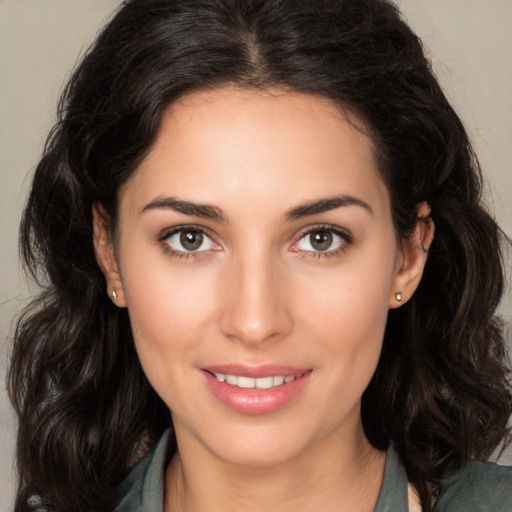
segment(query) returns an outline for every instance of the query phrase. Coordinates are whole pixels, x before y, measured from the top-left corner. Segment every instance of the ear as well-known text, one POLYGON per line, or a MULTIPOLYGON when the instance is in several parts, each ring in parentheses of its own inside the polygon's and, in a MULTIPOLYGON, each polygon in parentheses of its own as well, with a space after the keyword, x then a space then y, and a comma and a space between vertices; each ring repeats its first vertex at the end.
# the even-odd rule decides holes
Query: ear
POLYGON ((107 293, 115 305, 121 307, 125 307, 126 305, 122 282, 116 258, 108 220, 108 215, 101 204, 95 203, 92 210, 93 216, 93 228, 94 246, 96 259, 106 279, 107 293))
POLYGON ((399 262, 392 289, 389 299, 389 308, 396 308, 406 302, 413 295, 421 280, 428 255, 428 251, 433 240, 435 228, 434 223, 430 216, 431 210, 429 205, 424 201, 418 208, 417 220, 413 235, 402 241, 402 255, 399 262))

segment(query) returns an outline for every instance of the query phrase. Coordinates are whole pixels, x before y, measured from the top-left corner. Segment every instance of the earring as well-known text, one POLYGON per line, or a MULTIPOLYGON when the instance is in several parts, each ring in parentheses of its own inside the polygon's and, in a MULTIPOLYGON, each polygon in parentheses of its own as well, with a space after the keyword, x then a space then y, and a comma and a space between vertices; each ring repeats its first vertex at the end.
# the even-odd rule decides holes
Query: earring
POLYGON ((110 294, 111 299, 115 301, 117 298, 117 292, 114 290, 111 295, 110 294))
POLYGON ((402 299, 402 294, 403 293, 399 292, 395 294, 395 297, 398 302, 400 302, 402 299))

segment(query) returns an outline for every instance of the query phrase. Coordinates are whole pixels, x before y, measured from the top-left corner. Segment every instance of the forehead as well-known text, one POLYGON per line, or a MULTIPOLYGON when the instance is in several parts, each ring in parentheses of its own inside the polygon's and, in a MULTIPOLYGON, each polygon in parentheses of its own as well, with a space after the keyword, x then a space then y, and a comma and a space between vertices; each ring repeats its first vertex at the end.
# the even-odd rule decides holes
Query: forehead
POLYGON ((210 203, 230 198, 244 196, 247 202, 273 199, 287 204, 340 193, 362 194, 383 203, 376 208, 388 206, 387 192, 375 164, 373 144, 365 132, 363 123, 356 117, 328 100, 308 95, 277 90, 263 91, 229 88, 191 93, 169 107, 165 114, 153 147, 127 186, 137 192, 137 202, 148 201, 159 195, 165 194, 210 203))

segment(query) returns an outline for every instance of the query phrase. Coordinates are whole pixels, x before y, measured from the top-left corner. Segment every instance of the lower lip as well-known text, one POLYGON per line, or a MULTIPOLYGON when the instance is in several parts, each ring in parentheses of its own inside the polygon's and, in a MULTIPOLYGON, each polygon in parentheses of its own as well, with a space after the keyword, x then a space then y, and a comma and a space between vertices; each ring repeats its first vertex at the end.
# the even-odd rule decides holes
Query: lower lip
POLYGON ((208 387, 215 397, 222 403, 231 409, 239 413, 256 415, 261 414, 267 414, 276 411, 290 403, 302 390, 309 380, 311 374, 311 370, 290 382, 268 389, 259 389, 255 388, 249 389, 237 387, 218 380, 210 373, 205 371, 208 387))

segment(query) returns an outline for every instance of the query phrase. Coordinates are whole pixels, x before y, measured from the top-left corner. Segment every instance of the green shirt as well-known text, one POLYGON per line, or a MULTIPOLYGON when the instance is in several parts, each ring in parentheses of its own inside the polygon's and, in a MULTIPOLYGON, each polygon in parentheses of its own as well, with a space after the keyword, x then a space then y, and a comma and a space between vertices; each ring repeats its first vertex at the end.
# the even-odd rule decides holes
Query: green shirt
MULTIPOLYGON (((512 468, 491 463, 469 462, 462 470, 449 470, 441 482, 440 494, 436 507, 436 512, 512 512, 512 468)), ((171 436, 168 429, 156 445, 135 467, 121 485, 119 489, 120 500, 115 512, 163 512, 163 493, 165 469, 168 459, 171 436)), ((385 472, 381 492, 374 512, 408 512, 407 479, 405 470, 395 449, 391 445, 387 453, 385 472)))

